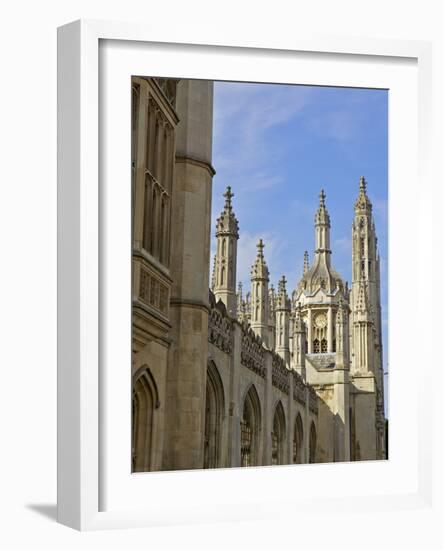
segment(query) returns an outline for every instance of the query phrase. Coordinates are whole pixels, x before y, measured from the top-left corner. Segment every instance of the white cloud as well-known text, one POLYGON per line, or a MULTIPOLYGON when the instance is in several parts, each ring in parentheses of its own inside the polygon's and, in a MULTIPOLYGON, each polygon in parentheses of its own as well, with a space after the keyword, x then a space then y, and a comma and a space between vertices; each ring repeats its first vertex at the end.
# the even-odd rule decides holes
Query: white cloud
POLYGON ((275 175, 283 152, 281 145, 269 136, 269 131, 289 122, 302 112, 309 102, 313 92, 311 88, 260 84, 216 82, 214 104, 214 164, 217 171, 224 179, 236 180, 238 186, 245 190, 264 190, 278 185, 283 179, 275 175))

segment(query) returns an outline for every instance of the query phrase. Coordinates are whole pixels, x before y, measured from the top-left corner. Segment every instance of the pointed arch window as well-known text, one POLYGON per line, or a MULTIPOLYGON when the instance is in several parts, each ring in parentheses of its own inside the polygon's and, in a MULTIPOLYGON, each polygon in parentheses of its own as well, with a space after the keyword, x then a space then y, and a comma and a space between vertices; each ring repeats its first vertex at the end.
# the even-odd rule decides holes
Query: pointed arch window
POLYGON ((321 341, 321 353, 327 353, 328 348, 327 343, 327 339, 323 338, 321 341))
POLYGON ((273 422, 273 429, 271 434, 272 448, 272 465, 278 465, 286 463, 284 456, 285 446, 285 420, 283 407, 280 401, 275 410, 273 422))
POLYGON ((258 395, 254 386, 251 386, 244 400, 242 415, 240 426, 241 442, 241 467, 255 466, 259 464, 259 434, 261 427, 261 415, 258 395))
POLYGON ((313 421, 311 424, 309 439, 309 463, 315 463, 316 461, 317 443, 317 438, 316 429, 313 421))
POLYGON ((206 390, 205 415, 204 448, 204 468, 215 468, 221 466, 221 437, 222 425, 224 414, 224 394, 223 385, 219 374, 217 368, 213 362, 208 363, 206 390))
POLYGON ((303 424, 300 413, 298 413, 294 426, 293 451, 293 463, 298 464, 303 462, 303 424))
POLYGON ((155 424, 156 410, 159 406, 157 388, 153 377, 149 369, 145 368, 137 377, 133 384, 132 415, 132 471, 137 472, 150 471, 154 467, 152 459, 155 436, 155 424))
POLYGON ((320 341, 318 339, 314 339, 313 344, 313 353, 320 353, 320 341))

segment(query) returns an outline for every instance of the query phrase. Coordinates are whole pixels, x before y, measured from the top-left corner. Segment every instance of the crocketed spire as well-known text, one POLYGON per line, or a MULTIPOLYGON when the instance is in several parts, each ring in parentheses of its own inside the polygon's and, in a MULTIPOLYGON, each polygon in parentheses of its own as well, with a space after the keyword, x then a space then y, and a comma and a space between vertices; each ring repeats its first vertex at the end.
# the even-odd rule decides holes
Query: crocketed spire
POLYGON ((276 308, 279 309, 289 309, 290 305, 286 289, 286 285, 287 281, 284 275, 283 275, 279 281, 278 286, 277 304, 276 308))
POLYGON ((251 280, 262 279, 269 281, 269 271, 266 262, 264 258, 263 250, 265 246, 262 239, 260 238, 257 244, 257 256, 255 261, 251 269, 251 280))
POLYGON ((364 177, 361 176, 359 184, 359 194, 355 203, 355 210, 362 213, 368 212, 372 212, 372 204, 366 193, 366 187, 367 183, 364 177))
POLYGON ((238 238, 239 236, 238 230, 239 232, 238 222, 233 211, 232 206, 232 199, 234 196, 230 186, 227 186, 226 190, 224 194, 225 200, 224 208, 217 220, 216 227, 216 236, 228 236, 230 235, 238 238))
POLYGON ((330 218, 328 212, 326 208, 325 202, 326 194, 322 188, 319 197, 319 206, 316 214, 315 221, 316 225, 325 225, 330 228, 330 218))
POLYGON ((325 201, 326 197, 324 190, 322 189, 319 196, 319 206, 315 216, 315 227, 316 245, 314 259, 310 268, 307 250, 304 255, 303 276, 298 286, 298 293, 303 291, 307 294, 313 294, 320 288, 330 294, 344 288, 344 282, 340 276, 331 264, 330 233, 330 218, 327 210, 325 201))

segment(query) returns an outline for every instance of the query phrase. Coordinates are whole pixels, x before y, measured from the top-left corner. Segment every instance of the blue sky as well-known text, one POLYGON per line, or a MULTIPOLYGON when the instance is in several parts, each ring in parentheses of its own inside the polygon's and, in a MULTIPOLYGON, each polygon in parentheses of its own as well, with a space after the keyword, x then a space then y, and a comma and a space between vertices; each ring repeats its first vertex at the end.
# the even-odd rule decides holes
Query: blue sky
POLYGON ((276 287, 282 273, 288 279, 288 289, 291 293, 301 276, 304 249, 312 259, 314 243, 314 217, 321 187, 325 189, 327 206, 331 219, 332 264, 347 281, 351 283, 351 229, 354 202, 358 194, 359 177, 364 175, 368 183, 367 191, 372 203, 381 260, 382 313, 383 317, 385 368, 387 353, 387 287, 388 111, 388 92, 384 90, 220 82, 214 82, 214 121, 213 162, 216 172, 213 188, 212 233, 211 251, 215 249, 215 221, 223 207, 223 191, 230 184, 234 193, 233 205, 240 226, 237 281, 242 281, 244 288, 249 288, 249 272, 256 255, 256 242, 261 236, 265 243, 264 253, 270 272, 271 283, 276 287))

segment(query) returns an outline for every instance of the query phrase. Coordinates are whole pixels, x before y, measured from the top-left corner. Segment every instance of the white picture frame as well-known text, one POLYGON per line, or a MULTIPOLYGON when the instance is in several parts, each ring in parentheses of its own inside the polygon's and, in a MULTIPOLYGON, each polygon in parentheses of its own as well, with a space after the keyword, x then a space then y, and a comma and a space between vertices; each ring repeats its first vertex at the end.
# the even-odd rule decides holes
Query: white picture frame
MULTIPOLYGON (((106 427, 107 404, 119 383, 102 388, 103 367, 100 346, 103 306, 107 290, 101 290, 103 259, 103 232, 110 228, 99 220, 104 207, 100 184, 99 163, 101 151, 100 132, 100 65, 118 58, 125 43, 129 49, 141 44, 155 46, 156 55, 164 48, 190 48, 189 37, 176 31, 170 37, 161 31, 134 24, 97 21, 78 21, 60 28, 58 35, 58 187, 58 293, 58 521, 81 530, 271 517, 291 516, 292 511, 323 514, 338 504, 342 514, 359 504, 362 510, 430 507, 432 490, 430 411, 425 405, 424 383, 431 384, 431 361, 422 356, 423 379, 406 387, 412 392, 410 413, 413 429, 410 460, 395 480, 395 459, 389 463, 320 465, 315 470, 302 469, 305 486, 300 496, 281 492, 294 470, 287 467, 226 471, 157 473, 125 478, 126 487, 104 491, 103 484, 120 483, 118 465, 106 461, 110 450, 106 427), (154 504, 144 506, 130 491, 140 484, 149 484, 157 498, 154 504), (223 493, 223 486, 234 486, 240 483, 252 488, 248 499, 233 503, 228 490, 223 493), (372 476, 394 480, 390 492, 371 491, 372 476), (206 502, 198 503, 209 486, 221 488, 209 507, 206 502), (117 47, 117 57, 101 54, 100 48, 104 41, 112 41, 117 47), (354 480, 367 475, 370 483, 357 494, 354 480), (194 505, 188 492, 193 486, 197 495, 194 505), (327 477, 333 467, 335 483, 327 477), (258 475, 260 492, 254 493, 258 475), (180 494, 188 497, 180 501, 180 494)), ((339 59, 351 64, 364 64, 369 72, 371 63, 384 59, 394 68, 403 63, 413 66, 418 89, 410 92, 419 121, 411 122, 418 135, 405 162, 404 174, 397 170, 392 180, 407 182, 402 203, 407 215, 418 205, 411 231, 419 230, 416 239, 430 231, 426 209, 430 182, 428 153, 431 136, 431 45, 424 42, 373 40, 360 38, 311 36, 307 35, 256 42, 194 44, 190 49, 205 57, 205 72, 198 63, 189 65, 185 76, 215 78, 220 75, 222 62, 217 66, 213 63, 216 49, 234 60, 244 55, 271 55, 280 62, 282 71, 295 52, 326 63, 339 59), (421 193, 414 204, 413 186, 420 186, 421 193), (418 177, 407 168, 418 168, 418 177)), ((424 330, 419 321, 423 306, 417 301, 408 306, 412 312, 409 330, 420 336, 424 330)), ((413 239, 408 244, 419 265, 426 265, 430 250, 413 239)), ((412 343, 407 355, 397 355, 405 364, 413 363, 419 345, 412 343)), ((422 269, 409 275, 409 284, 417 285, 426 277, 422 269)), ((111 197, 106 207, 114 214, 120 197, 111 197)), ((392 428, 395 455, 396 435, 402 428, 394 417, 392 428)), ((399 155, 398 145, 390 140, 390 155, 399 155)), ((391 315, 391 322, 406 323, 400 313, 391 315)), ((390 246, 400 238, 399 230, 391 232, 390 246)), ((390 255, 390 263, 401 262, 399 255, 390 255)), ((338 76, 328 84, 341 85, 338 76)), ((262 81, 273 81, 269 71, 262 81)), ((254 75, 244 72, 246 81, 254 75)), ((398 390, 390 387, 394 399, 398 390)), ((405 440, 398 441, 404 450, 405 440)), ((312 84, 321 83, 314 77, 312 84)))

